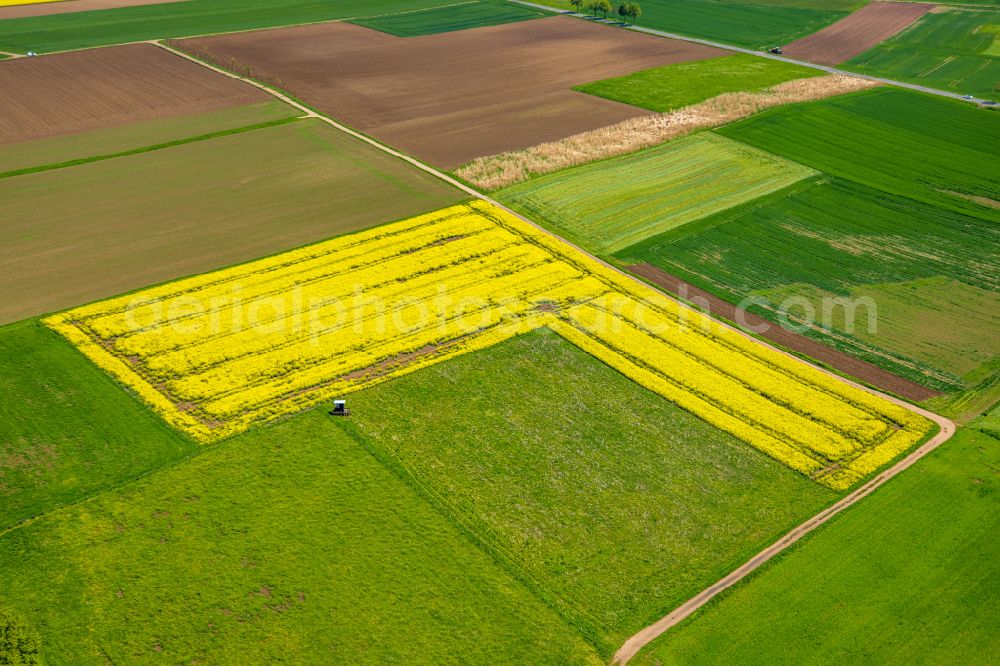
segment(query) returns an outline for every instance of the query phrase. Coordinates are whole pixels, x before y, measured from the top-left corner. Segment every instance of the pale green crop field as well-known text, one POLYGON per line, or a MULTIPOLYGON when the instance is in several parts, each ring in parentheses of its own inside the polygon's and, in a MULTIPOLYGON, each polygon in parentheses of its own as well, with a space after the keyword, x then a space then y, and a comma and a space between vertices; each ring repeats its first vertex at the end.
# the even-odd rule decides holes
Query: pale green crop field
POLYGON ((811 169, 743 144, 713 134, 703 133, 628 156, 582 166, 533 179, 500 191, 495 195, 499 200, 575 242, 597 253, 608 253, 627 247, 647 238, 784 188, 816 173, 811 169))

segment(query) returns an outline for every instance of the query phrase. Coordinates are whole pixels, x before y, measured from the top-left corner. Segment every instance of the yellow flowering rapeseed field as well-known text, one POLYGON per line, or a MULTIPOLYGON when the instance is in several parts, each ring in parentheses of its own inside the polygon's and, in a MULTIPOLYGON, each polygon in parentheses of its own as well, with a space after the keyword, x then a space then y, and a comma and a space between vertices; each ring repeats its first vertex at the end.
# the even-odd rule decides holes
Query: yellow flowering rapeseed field
POLYGON ((48 318, 45 322, 79 347, 89 358, 138 394, 166 420, 203 442, 213 441, 347 393, 538 328, 546 326, 639 383, 791 467, 831 487, 845 489, 917 442, 930 429, 930 423, 906 410, 757 344, 611 269, 557 239, 482 201, 450 208, 242 265, 71 310, 48 318))

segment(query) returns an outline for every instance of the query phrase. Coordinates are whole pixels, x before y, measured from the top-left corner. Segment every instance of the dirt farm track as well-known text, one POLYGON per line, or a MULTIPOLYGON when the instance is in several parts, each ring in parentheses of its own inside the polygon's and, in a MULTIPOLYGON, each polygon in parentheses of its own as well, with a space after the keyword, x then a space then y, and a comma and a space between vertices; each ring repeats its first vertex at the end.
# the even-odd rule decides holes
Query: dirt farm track
POLYGON ((333 23, 183 40, 174 45, 205 60, 283 89, 326 114, 439 167, 452 168, 480 156, 532 146, 648 113, 638 108, 572 91, 571 86, 656 66, 724 55, 724 51, 705 46, 615 30, 563 16, 519 23, 411 38, 400 38, 350 24, 333 23))
POLYGON ((267 93, 237 81, 216 75, 201 67, 149 44, 128 45, 5 61, 0 72, 0 145, 166 117, 199 113, 269 100, 267 93))
POLYGON ((873 2, 831 26, 790 44, 783 49, 786 56, 814 63, 833 66, 838 65, 866 51, 903 30, 934 9, 935 5, 905 2, 873 2))

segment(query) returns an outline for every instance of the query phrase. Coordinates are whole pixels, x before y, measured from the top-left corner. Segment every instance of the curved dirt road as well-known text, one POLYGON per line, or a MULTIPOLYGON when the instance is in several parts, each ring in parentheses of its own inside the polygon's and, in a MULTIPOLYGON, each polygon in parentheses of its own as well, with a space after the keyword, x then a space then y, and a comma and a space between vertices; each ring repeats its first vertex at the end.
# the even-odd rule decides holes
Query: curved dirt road
MULTIPOLYGON (((939 432, 919 448, 836 503, 801 524, 722 579, 693 597, 666 616, 629 638, 613 657, 614 662, 624 664, 644 646, 693 613, 718 594, 741 580, 779 553, 842 511, 868 495, 951 437, 955 431, 955 425, 949 420, 906 402, 852 381, 760 340, 740 329, 719 320, 713 321, 746 338, 857 388, 881 397, 935 422, 939 427, 939 432)), ((480 192, 417 160, 337 122, 323 115, 268 86, 209 64, 155 40, 150 42, 178 56, 192 61, 228 77, 238 79, 263 90, 312 117, 317 118, 328 124, 449 183, 470 195, 503 209, 544 233, 570 246, 613 271, 641 285, 652 288, 640 279, 613 266, 526 218, 480 192)), ((690 308, 663 291, 656 290, 685 308, 690 308)))
POLYGON ((951 437, 955 431, 955 424, 947 419, 887 396, 882 396, 928 418, 939 425, 939 432, 924 444, 900 461, 833 505, 799 525, 726 576, 690 599, 653 624, 648 626, 628 639, 613 657, 613 663, 625 664, 649 643, 691 615, 724 590, 736 584, 778 554, 833 517, 873 492, 894 477, 912 465, 951 437))

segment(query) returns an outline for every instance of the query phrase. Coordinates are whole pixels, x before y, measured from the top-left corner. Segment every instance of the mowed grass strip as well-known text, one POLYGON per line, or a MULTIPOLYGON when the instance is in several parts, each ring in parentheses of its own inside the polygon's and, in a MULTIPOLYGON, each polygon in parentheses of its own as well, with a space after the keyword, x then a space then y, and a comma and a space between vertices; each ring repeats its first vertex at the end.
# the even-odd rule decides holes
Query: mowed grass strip
POLYGON ((463 199, 464 195, 433 177, 315 119, 301 121, 68 168, 4 179, 0 197, 6 221, 0 236, 0 259, 7 268, 0 277, 0 291, 12 295, 0 307, 0 322, 12 321, 140 288, 144 286, 260 257, 341 234, 435 209, 463 199))
POLYGON ((456 526, 318 411, 209 449, 195 458, 77 506, 64 508, 0 537, 0 605, 16 612, 40 635, 46 663, 90 664, 162 660, 178 663, 273 663, 288 660, 316 663, 524 663, 525 655, 542 664, 598 664, 594 652, 556 613, 510 575, 456 526))
POLYGON ((290 119, 302 115, 297 109, 275 99, 258 103, 188 115, 139 121, 113 127, 76 132, 53 137, 0 145, 0 177, 10 172, 31 169, 142 149, 149 147, 290 119))
POLYGON ((928 14, 912 27, 845 63, 844 68, 870 74, 994 100, 1000 100, 1000 23, 1000 11, 995 5, 991 11, 985 8, 969 9, 954 8, 928 14))
POLYGON ((607 658, 626 637, 713 581, 785 530, 837 496, 636 384, 548 330, 544 329, 352 395, 349 426, 374 452, 404 469, 485 542, 524 573, 607 658))
POLYGON ((455 31, 522 21, 552 15, 547 12, 503 0, 457 0, 454 4, 433 8, 351 21, 353 23, 400 37, 409 37, 455 31))
POLYGON ((498 199, 583 246, 598 253, 614 252, 644 239, 775 191, 815 174, 814 170, 716 135, 705 133, 686 138, 632 155, 587 165, 536 178, 496 193, 498 199))
POLYGON ((913 91, 884 87, 863 92, 769 111, 714 131, 720 134, 782 156, 821 171, 855 181, 877 189, 1000 222, 1000 212, 994 204, 1000 200, 1000 173, 995 167, 995 146, 1000 145, 1000 114, 959 102, 913 91))
MULTIPOLYGON (((196 449, 196 443, 170 429, 153 413, 128 394, 62 338, 33 320, 0 327, 0 466, 0 533, 20 522, 181 459, 196 449)), ((6 574, 0 589, 10 581, 6 574)))
POLYGON ((737 92, 757 92, 786 81, 823 75, 820 71, 798 65, 742 54, 737 54, 726 57, 678 64, 645 70, 621 77, 602 80, 576 87, 575 90, 660 112, 664 112, 695 104, 724 93, 737 92))
POLYGON ((42 53, 166 38, 211 34, 389 14, 450 4, 449 0, 381 0, 375 5, 368 0, 343 0, 333 3, 310 0, 186 0, 177 2, 5 20, 0 21, 0 50, 24 53, 30 50, 42 53))
POLYGON ((686 623, 662 636, 631 662, 643 666, 681 664, 855 663, 859 660, 883 664, 938 663, 986 664, 995 662, 1000 616, 994 611, 1000 602, 1000 541, 995 537, 1000 525, 1000 440, 967 428, 920 463, 844 514, 686 623))

